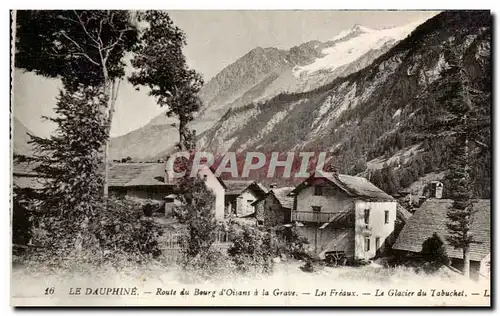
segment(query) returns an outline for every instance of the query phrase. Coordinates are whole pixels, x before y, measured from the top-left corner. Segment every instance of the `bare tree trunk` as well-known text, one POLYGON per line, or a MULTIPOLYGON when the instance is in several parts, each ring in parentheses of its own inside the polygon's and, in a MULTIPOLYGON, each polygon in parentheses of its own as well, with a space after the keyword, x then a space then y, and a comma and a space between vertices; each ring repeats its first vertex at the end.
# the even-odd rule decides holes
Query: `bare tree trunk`
POLYGON ((104 93, 107 99, 106 109, 104 109, 104 113, 106 113, 106 131, 107 137, 103 152, 104 174, 104 183, 103 192, 104 202, 107 207, 108 189, 108 184, 109 166, 108 161, 109 141, 110 121, 109 117, 111 113, 110 108, 112 103, 111 88, 111 82, 109 81, 108 74, 106 67, 104 67, 104 93))
POLYGON ((105 90, 104 92, 107 97, 107 104, 106 109, 107 113, 106 124, 106 128, 107 138, 104 150, 104 160, 103 162, 105 167, 104 170, 104 183, 103 194, 106 205, 107 205, 107 200, 109 193, 108 185, 109 171, 109 161, 108 163, 109 152, 110 134, 112 121, 115 109, 116 97, 117 99, 119 84, 120 83, 119 79, 114 79, 110 80, 107 76, 107 72, 105 69, 105 90))
POLYGON ((463 252, 463 275, 468 278, 470 278, 470 256, 469 247, 464 247, 463 252))
POLYGON ((185 123, 183 119, 181 118, 179 118, 179 147, 180 151, 184 151, 186 149, 185 142, 185 123))

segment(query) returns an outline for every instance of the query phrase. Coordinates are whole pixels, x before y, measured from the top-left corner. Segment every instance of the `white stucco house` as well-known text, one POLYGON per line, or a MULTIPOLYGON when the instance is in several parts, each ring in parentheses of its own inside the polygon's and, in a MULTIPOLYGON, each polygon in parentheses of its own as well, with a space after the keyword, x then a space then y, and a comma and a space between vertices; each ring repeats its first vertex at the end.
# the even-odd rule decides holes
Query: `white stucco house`
POLYGON ((393 233, 398 212, 396 200, 364 178, 334 173, 328 175, 317 171, 301 183, 290 193, 294 198, 294 203, 291 213, 291 219, 304 237, 308 238, 313 252, 322 259, 329 253, 342 254, 345 258, 356 259, 370 259, 383 252, 393 241, 393 233))

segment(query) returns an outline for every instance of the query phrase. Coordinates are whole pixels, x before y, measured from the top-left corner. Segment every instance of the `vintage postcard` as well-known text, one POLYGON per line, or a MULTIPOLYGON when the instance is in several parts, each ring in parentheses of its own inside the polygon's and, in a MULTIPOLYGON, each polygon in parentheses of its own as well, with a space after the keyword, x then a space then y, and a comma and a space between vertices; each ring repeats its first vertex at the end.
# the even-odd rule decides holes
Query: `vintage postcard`
POLYGON ((11 12, 11 233, 11 306, 447 306, 491 306, 491 193, 492 19, 490 11, 306 11, 19 10, 11 12))

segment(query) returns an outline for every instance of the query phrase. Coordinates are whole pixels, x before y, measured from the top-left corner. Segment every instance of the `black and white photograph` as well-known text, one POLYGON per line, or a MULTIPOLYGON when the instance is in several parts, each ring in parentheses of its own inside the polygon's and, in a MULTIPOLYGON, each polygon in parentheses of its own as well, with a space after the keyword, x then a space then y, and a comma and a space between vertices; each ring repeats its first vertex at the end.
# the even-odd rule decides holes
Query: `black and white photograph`
POLYGON ((490 10, 136 10, 10 10, 10 306, 192 306, 450 307, 491 307, 492 168, 492 52, 493 18, 490 10))

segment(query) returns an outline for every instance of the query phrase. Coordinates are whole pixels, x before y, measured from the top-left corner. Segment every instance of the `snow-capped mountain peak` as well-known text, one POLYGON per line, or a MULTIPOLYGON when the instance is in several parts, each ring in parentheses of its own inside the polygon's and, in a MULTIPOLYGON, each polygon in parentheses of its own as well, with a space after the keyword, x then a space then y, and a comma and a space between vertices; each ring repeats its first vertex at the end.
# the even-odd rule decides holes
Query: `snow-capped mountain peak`
POLYGON ((350 29, 341 32, 330 41, 330 45, 322 50, 323 56, 318 58, 312 63, 294 69, 294 75, 298 77, 321 70, 328 70, 332 71, 340 67, 353 62, 367 53, 371 50, 376 50, 381 48, 387 44, 392 44, 403 39, 411 33, 416 27, 425 21, 418 21, 405 25, 392 28, 380 29, 371 29, 357 24, 350 29))
POLYGON ((349 37, 352 37, 362 33, 369 33, 373 31, 375 31, 374 30, 364 26, 357 24, 352 27, 352 28, 344 30, 340 32, 334 37, 329 41, 334 42, 336 42, 345 39, 349 37))

